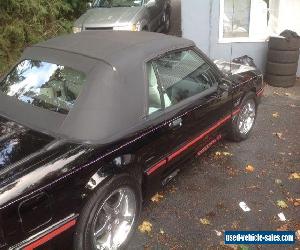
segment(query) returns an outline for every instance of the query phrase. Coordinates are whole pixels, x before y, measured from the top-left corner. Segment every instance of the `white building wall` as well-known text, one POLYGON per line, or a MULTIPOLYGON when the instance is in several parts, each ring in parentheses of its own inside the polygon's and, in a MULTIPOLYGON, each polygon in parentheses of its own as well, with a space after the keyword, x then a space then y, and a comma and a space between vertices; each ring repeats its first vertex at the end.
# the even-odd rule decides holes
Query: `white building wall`
MULTIPOLYGON (((219 42, 219 27, 220 5, 220 0, 182 0, 182 33, 183 37, 193 40, 201 50, 203 50, 211 59, 222 59, 227 60, 244 55, 248 55, 254 59, 258 67, 262 70, 264 70, 267 56, 268 46, 267 42, 247 42, 223 43, 219 42)), ((274 12, 276 16, 276 11, 280 12, 279 19, 273 19, 273 22, 278 22, 276 26, 276 32, 278 33, 288 28, 297 31, 300 35, 300 19, 299 15, 300 11, 300 0, 272 0, 278 3, 273 4, 274 12)), ((300 63, 299 61, 298 74, 300 76, 300 63)))
POLYGON ((193 40, 197 45, 202 50, 208 55, 210 41, 209 35, 211 30, 209 25, 210 21, 210 0, 182 0, 181 5, 182 25, 181 23, 183 37, 193 40))

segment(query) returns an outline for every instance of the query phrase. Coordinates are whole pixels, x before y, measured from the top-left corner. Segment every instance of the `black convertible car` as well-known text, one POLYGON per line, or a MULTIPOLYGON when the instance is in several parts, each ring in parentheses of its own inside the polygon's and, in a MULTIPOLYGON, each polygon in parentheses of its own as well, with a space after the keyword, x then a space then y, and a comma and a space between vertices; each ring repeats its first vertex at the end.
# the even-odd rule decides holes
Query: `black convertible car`
POLYGON ((221 63, 217 65, 210 61, 191 41, 161 34, 142 32, 138 33, 105 31, 91 31, 55 38, 26 49, 18 63, 0 82, 0 249, 81 249, 85 250, 100 249, 115 249, 125 247, 137 226, 143 198, 149 197, 176 175, 181 162, 196 155, 201 155, 226 135, 238 142, 248 137, 254 125, 259 101, 263 91, 262 76, 256 69, 242 65, 221 63))

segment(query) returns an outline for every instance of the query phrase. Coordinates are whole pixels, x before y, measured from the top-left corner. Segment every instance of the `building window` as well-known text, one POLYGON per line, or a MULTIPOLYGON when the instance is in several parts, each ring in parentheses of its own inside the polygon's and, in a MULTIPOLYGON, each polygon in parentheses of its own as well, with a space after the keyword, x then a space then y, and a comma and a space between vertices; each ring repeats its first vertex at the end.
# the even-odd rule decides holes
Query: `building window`
POLYGON ((220 0, 220 20, 219 37, 220 42, 233 42, 235 41, 240 42, 257 41, 261 41, 265 40, 268 36, 268 4, 269 0, 220 0))

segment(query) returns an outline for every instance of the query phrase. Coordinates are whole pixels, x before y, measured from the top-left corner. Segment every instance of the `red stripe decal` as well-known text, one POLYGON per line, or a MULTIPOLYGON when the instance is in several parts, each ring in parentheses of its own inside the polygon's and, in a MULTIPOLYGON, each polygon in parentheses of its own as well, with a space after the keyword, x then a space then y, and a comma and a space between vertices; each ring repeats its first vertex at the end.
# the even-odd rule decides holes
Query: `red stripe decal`
POLYGON ((211 141, 206 145, 199 151, 198 151, 197 155, 199 156, 203 154, 210 148, 220 140, 221 140, 222 136, 220 133, 218 136, 211 141))
POLYGON ((76 224, 76 220, 74 219, 73 219, 60 227, 47 234, 43 236, 39 239, 31 243, 22 249, 27 250, 32 250, 40 246, 49 241, 58 235, 72 227, 76 224))
POLYGON ((263 94, 264 90, 263 88, 257 92, 256 95, 259 96, 263 94))
POLYGON ((232 112, 232 116, 234 116, 239 113, 241 109, 239 108, 236 109, 236 110, 232 112))
POLYGON ((151 174, 159 168, 163 166, 167 163, 166 159, 161 161, 160 162, 153 166, 148 170, 147 170, 146 174, 147 172, 147 175, 150 175, 151 174))
POLYGON ((169 161, 173 159, 179 155, 193 145, 202 139, 207 135, 226 122, 233 116, 240 112, 240 108, 237 108, 236 110, 231 113, 233 114, 228 115, 214 124, 214 125, 194 139, 167 157, 167 160, 163 160, 158 163, 150 168, 146 171, 147 175, 149 175, 151 174, 159 168, 165 165, 166 165, 167 161, 169 161))

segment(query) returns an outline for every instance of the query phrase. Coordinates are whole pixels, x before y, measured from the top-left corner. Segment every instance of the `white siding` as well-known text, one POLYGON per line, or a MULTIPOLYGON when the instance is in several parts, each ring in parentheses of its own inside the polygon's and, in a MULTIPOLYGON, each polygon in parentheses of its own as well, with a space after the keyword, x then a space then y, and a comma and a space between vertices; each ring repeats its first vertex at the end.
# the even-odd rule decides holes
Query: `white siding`
MULTIPOLYGON (((213 59, 220 59, 231 60, 231 47, 232 49, 232 58, 244 55, 246 54, 253 58, 258 67, 263 71, 265 67, 266 56, 268 48, 267 42, 251 42, 219 43, 219 27, 220 5, 220 0, 182 0, 182 33, 184 37, 194 40, 198 47, 204 51, 207 55, 213 59)), ((299 16, 300 8, 300 0, 271 0, 271 9, 274 8, 272 13, 274 16, 271 20, 274 24, 274 33, 279 33, 285 29, 290 29, 294 30, 300 34, 300 20, 299 16)), ((298 75, 300 75, 300 64, 298 70, 298 75)))

